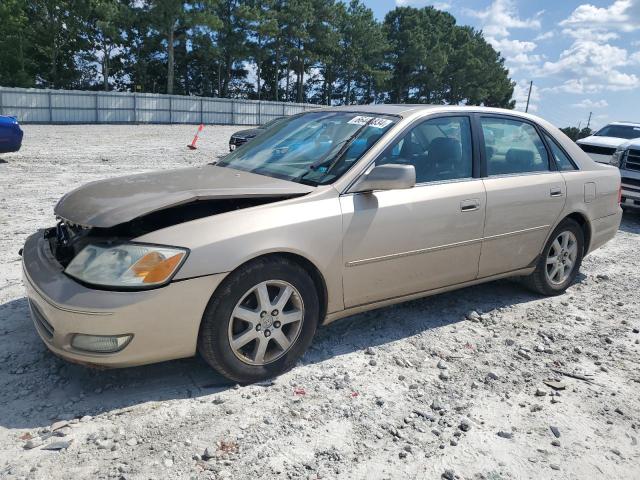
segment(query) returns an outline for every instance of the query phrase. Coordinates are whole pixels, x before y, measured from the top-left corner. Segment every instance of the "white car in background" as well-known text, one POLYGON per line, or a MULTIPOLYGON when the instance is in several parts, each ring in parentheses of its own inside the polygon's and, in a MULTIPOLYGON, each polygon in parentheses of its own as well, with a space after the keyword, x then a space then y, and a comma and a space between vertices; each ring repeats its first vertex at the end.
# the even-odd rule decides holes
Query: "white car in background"
POLYGON ((610 163, 612 156, 618 147, 634 139, 640 139, 640 123, 628 122, 614 122, 607 125, 592 135, 588 137, 578 140, 577 143, 583 151, 585 151, 594 161, 604 163, 610 163))
POLYGON ((639 139, 628 141, 619 145, 610 159, 610 163, 619 167, 621 175, 621 206, 640 207, 640 137, 639 139))

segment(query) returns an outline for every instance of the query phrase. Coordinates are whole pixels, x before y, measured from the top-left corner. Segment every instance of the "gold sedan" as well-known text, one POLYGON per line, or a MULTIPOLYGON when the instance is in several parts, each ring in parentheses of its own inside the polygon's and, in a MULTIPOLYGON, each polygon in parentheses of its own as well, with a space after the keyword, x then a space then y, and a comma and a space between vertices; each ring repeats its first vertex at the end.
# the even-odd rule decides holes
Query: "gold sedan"
POLYGON ((24 277, 35 327, 49 349, 72 362, 115 367, 138 365, 201 354, 212 367, 234 381, 245 383, 272 377, 292 367, 311 343, 317 327, 358 312, 504 277, 522 277, 533 290, 545 295, 559 295, 574 282, 584 256, 614 237, 620 222, 620 174, 616 168, 596 163, 555 127, 540 118, 513 111, 477 107, 378 105, 322 109, 288 117, 213 165, 130 176, 91 183, 65 195, 56 206, 57 226, 34 233, 23 249, 24 277))

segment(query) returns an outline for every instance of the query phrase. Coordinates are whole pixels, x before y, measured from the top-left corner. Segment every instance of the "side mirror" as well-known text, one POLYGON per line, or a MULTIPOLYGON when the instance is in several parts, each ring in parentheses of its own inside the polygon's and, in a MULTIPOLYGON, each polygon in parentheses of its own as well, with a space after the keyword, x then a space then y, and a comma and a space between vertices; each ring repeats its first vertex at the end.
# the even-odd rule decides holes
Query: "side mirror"
POLYGON ((384 165, 375 166, 369 173, 362 176, 350 190, 351 193, 360 192, 367 192, 377 190, 384 190, 407 189, 414 187, 416 183, 416 178, 415 167, 412 165, 388 164, 384 165))

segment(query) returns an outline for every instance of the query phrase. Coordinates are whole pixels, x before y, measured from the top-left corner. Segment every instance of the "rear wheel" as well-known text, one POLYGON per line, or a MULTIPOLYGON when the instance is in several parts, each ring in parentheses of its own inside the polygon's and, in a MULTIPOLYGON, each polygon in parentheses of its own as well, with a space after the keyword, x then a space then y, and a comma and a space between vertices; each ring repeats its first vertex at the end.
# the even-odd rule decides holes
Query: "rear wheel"
POLYGON ((311 343, 318 322, 319 302, 314 282, 306 271, 299 265, 283 258, 275 257, 256 260, 240 268, 229 275, 211 299, 203 317, 198 343, 198 348, 205 361, 227 378, 240 383, 250 383, 275 376, 291 368, 311 343))
POLYGON ((563 293, 574 281, 578 273, 584 253, 584 234, 580 226, 574 221, 566 218, 554 231, 550 237, 539 259, 535 271, 525 279, 527 285, 533 290, 544 295, 557 295, 563 293))

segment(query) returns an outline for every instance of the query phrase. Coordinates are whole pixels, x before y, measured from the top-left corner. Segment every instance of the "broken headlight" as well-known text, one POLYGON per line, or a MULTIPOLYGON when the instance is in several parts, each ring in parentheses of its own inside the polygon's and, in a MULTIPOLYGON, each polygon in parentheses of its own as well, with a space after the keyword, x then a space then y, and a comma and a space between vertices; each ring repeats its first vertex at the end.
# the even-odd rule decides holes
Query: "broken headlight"
POLYGON ((186 249, 171 247, 129 243, 130 244, 106 245, 90 244, 83 248, 73 259, 65 269, 66 274, 78 280, 93 285, 119 288, 147 288, 161 285, 167 283, 183 263, 188 253, 186 249))

